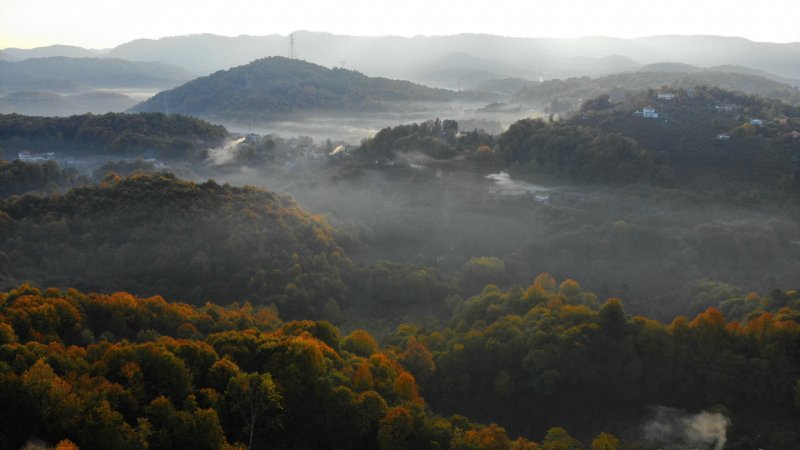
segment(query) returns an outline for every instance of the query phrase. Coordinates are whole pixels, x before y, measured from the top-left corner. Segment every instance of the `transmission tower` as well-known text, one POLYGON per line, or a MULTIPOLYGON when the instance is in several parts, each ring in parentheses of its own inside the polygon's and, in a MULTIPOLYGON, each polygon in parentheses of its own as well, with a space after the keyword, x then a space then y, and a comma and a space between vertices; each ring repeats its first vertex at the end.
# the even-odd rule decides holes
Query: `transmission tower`
POLYGON ((294 39, 294 35, 292 32, 289 37, 289 43, 290 47, 289 52, 289 58, 294 59, 296 58, 295 48, 294 39))

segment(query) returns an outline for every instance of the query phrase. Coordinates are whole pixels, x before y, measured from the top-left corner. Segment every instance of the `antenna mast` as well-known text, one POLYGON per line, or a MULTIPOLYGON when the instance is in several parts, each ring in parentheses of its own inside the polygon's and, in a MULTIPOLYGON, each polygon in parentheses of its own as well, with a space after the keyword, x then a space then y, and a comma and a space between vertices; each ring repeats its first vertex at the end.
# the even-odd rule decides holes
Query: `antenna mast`
POLYGON ((289 37, 289 42, 290 46, 289 53, 289 58, 294 59, 296 58, 295 48, 294 39, 294 33, 291 33, 289 37))

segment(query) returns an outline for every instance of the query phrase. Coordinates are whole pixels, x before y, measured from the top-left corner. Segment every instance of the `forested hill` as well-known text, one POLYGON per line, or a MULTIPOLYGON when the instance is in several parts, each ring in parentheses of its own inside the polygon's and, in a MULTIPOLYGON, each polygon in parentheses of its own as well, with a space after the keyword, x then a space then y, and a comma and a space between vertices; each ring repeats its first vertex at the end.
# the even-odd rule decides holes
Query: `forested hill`
POLYGON ((714 88, 701 86, 685 90, 643 91, 615 104, 607 103, 605 97, 587 102, 582 113, 571 119, 572 123, 594 128, 610 133, 620 133, 635 140, 638 144, 668 158, 678 186, 687 189, 727 192, 732 198, 748 191, 754 198, 776 196, 787 193, 796 196, 800 189, 800 140, 794 132, 800 131, 800 108, 777 100, 714 88), (635 113, 651 106, 658 114, 658 118, 647 118, 635 113), (675 96, 670 100, 659 98, 659 93, 670 92, 675 96))
POLYGON ((627 94, 622 101, 613 101, 608 93, 583 102, 581 111, 567 119, 554 121, 526 119, 513 124, 499 138, 496 155, 508 166, 530 174, 559 181, 623 184, 638 182, 674 187, 689 191, 725 194, 727 199, 752 200, 796 195, 800 190, 800 167, 797 156, 800 151, 800 108, 776 100, 705 86, 696 86, 689 89, 653 89, 627 94), (644 108, 652 108, 651 117, 642 116, 644 108))
POLYGON ((668 87, 674 89, 691 89, 697 86, 713 86, 717 88, 777 99, 793 104, 800 104, 800 89, 787 83, 768 78, 759 74, 736 72, 734 68, 721 67, 707 70, 702 69, 666 70, 670 66, 663 64, 650 66, 640 71, 614 74, 596 78, 582 77, 549 80, 539 83, 530 83, 519 91, 515 96, 519 101, 546 105, 551 112, 567 111, 583 100, 607 93, 618 100, 624 97, 626 93, 653 88, 668 87))
POLYGON ((440 102, 454 100, 458 94, 452 91, 431 88, 406 81, 369 77, 355 71, 340 69, 330 69, 308 62, 280 57, 270 57, 194 80, 172 90, 163 92, 134 107, 131 111, 166 111, 204 117, 223 118, 267 118, 286 113, 320 111, 346 111, 353 112, 378 110, 387 107, 389 103, 418 102, 440 102))
POLYGON ((0 244, 0 274, 6 287, 19 281, 28 280, 42 285, 67 286, 110 292, 122 289, 144 295, 161 294, 188 301, 202 302, 211 297, 221 302, 247 300, 259 304, 275 303, 286 317, 317 317, 328 302, 341 303, 346 293, 341 274, 349 263, 342 255, 332 236, 333 231, 324 220, 304 212, 289 198, 251 188, 236 188, 209 182, 202 184, 180 181, 170 175, 138 176, 122 179, 111 175, 102 185, 73 189, 63 196, 41 197, 31 196, 15 197, 0 203, 0 225, 4 238, 0 244))
POLYGON ((19 151, 47 152, 70 151, 76 153, 101 153, 107 155, 137 155, 153 151, 160 157, 180 157, 192 150, 209 148, 219 144, 228 134, 224 127, 186 116, 151 113, 134 114, 109 113, 101 115, 87 114, 67 117, 38 117, 15 114, 0 115, 0 139, 7 158, 19 151))

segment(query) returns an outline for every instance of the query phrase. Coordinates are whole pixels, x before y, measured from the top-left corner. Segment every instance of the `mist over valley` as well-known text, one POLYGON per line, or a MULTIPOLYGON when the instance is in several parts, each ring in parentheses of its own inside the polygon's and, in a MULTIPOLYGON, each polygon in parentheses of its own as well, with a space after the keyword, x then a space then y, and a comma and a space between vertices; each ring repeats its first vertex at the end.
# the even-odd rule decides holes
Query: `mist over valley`
POLYGON ((471 33, 436 36, 364 36, 298 30, 290 34, 224 36, 207 33, 138 39, 100 50, 67 45, 0 49, 0 418, 0 448, 111 448, 589 449, 596 450, 797 448, 800 432, 800 43, 775 43, 708 35, 666 35, 646 37, 527 38, 471 33))

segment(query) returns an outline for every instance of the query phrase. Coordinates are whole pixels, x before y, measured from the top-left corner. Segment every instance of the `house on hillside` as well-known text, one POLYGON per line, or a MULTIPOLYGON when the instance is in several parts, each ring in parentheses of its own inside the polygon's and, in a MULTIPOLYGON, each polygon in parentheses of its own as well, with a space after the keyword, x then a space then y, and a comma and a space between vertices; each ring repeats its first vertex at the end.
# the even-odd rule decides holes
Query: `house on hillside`
POLYGON ((793 139, 797 139, 800 138, 800 132, 796 131, 791 131, 793 132, 787 133, 787 136, 793 139))
POLYGON ((763 127, 763 120, 753 118, 755 119, 751 119, 749 123, 754 126, 763 127))
POLYGON ((719 134, 716 136, 718 140, 729 140, 731 136, 730 135, 726 133, 721 133, 723 134, 719 134))
POLYGON ((18 159, 22 161, 29 162, 37 162, 54 160, 56 156, 56 152, 49 152, 42 154, 34 154, 26 150, 18 152, 18 159))
POLYGON ((656 119, 659 117, 658 113, 653 107, 649 106, 642 109, 642 116, 645 118, 651 118, 656 119))
POLYGON ((781 125, 786 125, 788 121, 789 118, 787 116, 783 115, 778 115, 775 120, 781 125))
POLYGON ((658 94, 658 99, 663 100, 671 101, 674 97, 674 94, 672 93, 662 93, 658 94))

